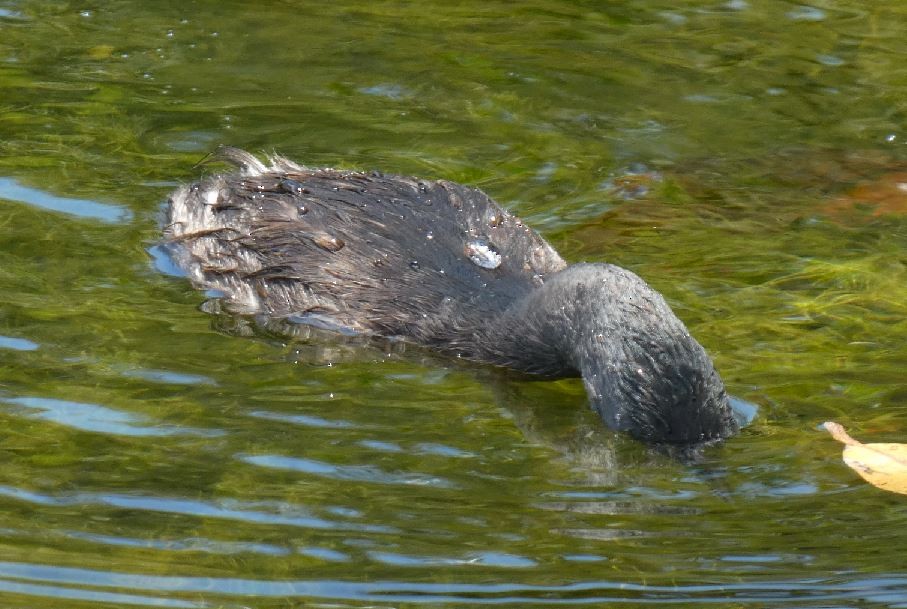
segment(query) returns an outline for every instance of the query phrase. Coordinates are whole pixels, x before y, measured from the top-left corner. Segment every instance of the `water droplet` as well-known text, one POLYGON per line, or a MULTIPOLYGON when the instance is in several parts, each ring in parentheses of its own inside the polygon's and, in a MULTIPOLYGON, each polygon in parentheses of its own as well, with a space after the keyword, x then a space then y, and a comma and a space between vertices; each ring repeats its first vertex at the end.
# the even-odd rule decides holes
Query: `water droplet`
POLYGON ((485 238, 478 238, 467 243, 465 247, 465 253, 473 263, 481 268, 488 269, 496 269, 502 264, 502 256, 485 238))
POLYGON ((409 266, 414 270, 419 270, 420 268, 420 264, 419 262, 414 260, 409 263, 409 266))
POLYGON ((343 240, 325 233, 318 233, 312 236, 312 241, 321 248, 331 252, 337 252, 345 246, 345 242, 343 240))

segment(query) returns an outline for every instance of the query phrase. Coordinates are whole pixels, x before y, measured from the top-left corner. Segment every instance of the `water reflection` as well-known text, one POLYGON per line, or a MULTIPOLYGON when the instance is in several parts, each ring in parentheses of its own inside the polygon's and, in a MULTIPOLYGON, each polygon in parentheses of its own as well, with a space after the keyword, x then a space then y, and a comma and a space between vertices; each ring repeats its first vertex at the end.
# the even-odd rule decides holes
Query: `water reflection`
POLYGON ((21 351, 32 351, 39 348, 38 344, 26 339, 4 336, 0 336, 0 348, 21 351))
POLYGON ((282 422, 309 427, 333 429, 341 429, 355 427, 352 422, 341 420, 332 420, 311 415, 293 414, 292 415, 274 412, 262 411, 255 411, 248 413, 248 416, 269 420, 282 422))
POLYGON ((22 186, 16 179, 0 177, 0 198, 28 204, 37 207, 85 218, 92 218, 111 223, 126 223, 133 217, 129 209, 115 205, 100 203, 95 201, 57 196, 32 187, 22 186))
POLYGON ((903 442, 905 313, 904 98, 904 11, 897 1, 797 4, 717 0, 713 3, 329 3, 209 4, 118 2, 96 7, 19 0, 1 2, 0 115, 4 126, 0 214, 0 417, 2 425, 0 606, 62 607, 507 606, 907 608, 903 502, 868 487, 840 462, 840 448, 813 428, 828 417, 844 419, 878 441, 903 442), (338 338, 319 317, 302 317, 290 332, 266 320, 203 315, 196 308, 201 299, 153 247, 159 274, 148 269, 142 252, 158 237, 157 211, 171 189, 209 169, 191 169, 199 154, 221 142, 284 153, 312 165, 357 167, 449 179, 481 187, 546 234, 569 260, 612 261, 637 271, 662 292, 716 360, 729 389, 763 405, 757 423, 693 464, 672 460, 602 427, 578 382, 526 383, 397 344, 338 338))
POLYGON ((396 566, 423 567, 444 566, 479 566, 505 568, 528 568, 537 566, 536 562, 525 557, 497 552, 490 552, 474 553, 462 558, 455 558, 432 556, 413 556, 387 552, 369 552, 368 556, 374 560, 383 563, 396 566))
POLYGON ((339 480, 345 480, 385 484, 410 485, 443 488, 456 488, 454 483, 439 477, 415 472, 389 472, 370 465, 342 465, 310 459, 275 455, 243 455, 238 458, 247 463, 263 467, 292 470, 297 472, 339 480))
POLYGON ((85 431, 126 436, 176 436, 183 435, 212 437, 222 435, 222 431, 211 429, 196 429, 185 427, 152 423, 142 416, 99 405, 63 400, 30 396, 16 397, 0 397, 0 402, 23 407, 35 412, 26 412, 28 416, 41 419, 85 431))
POLYGON ((201 518, 214 518, 241 521, 247 523, 297 527, 308 529, 334 529, 385 533, 394 532, 392 527, 335 521, 313 516, 303 508, 293 505, 256 502, 252 503, 233 500, 207 501, 179 498, 101 493, 81 493, 50 495, 8 486, 0 486, 0 495, 18 500, 45 506, 75 506, 96 505, 122 509, 169 513, 201 518), (271 508, 263 512, 262 508, 271 508))
POLYGON ((109 592, 60 586, 28 583, 0 578, 0 591, 13 594, 31 597, 58 599, 64 601, 69 599, 94 603, 110 604, 116 606, 138 606, 184 608, 206 607, 206 603, 131 594, 109 592))
POLYGON ((663 586, 600 580, 560 585, 493 584, 448 582, 444 583, 427 583, 400 581, 378 581, 365 583, 337 580, 296 580, 268 581, 244 578, 194 577, 173 577, 67 567, 48 566, 17 562, 0 562, 0 589, 19 590, 33 596, 58 596, 63 585, 95 588, 66 588, 65 593, 102 602, 123 602, 153 606, 199 606, 196 602, 160 596, 166 593, 181 595, 203 595, 211 599, 254 596, 268 598, 328 599, 366 602, 438 604, 463 603, 475 605, 532 604, 580 605, 632 602, 638 605, 662 605, 666 602, 747 604, 789 602, 802 606, 806 603, 837 601, 884 603, 895 609, 907 606, 903 601, 907 592, 907 579, 897 575, 868 578, 842 583, 835 578, 821 578, 809 585, 791 580, 767 580, 757 583, 731 583, 663 586), (155 594, 159 596, 119 595, 95 589, 116 588, 155 594), (11 579, 42 584, 22 584, 11 579))
POLYGON ((78 531, 61 531, 60 535, 68 538, 82 540, 104 545, 151 549, 169 552, 202 552, 220 555, 243 554, 249 553, 262 554, 269 556, 286 556, 292 553, 288 548, 271 544, 251 542, 233 542, 201 538, 179 539, 146 539, 90 533, 78 531))
POLYGON ((143 379, 148 381, 168 384, 185 385, 216 385, 217 383, 212 378, 201 375, 174 372, 165 370, 141 369, 130 369, 122 372, 123 376, 143 379))

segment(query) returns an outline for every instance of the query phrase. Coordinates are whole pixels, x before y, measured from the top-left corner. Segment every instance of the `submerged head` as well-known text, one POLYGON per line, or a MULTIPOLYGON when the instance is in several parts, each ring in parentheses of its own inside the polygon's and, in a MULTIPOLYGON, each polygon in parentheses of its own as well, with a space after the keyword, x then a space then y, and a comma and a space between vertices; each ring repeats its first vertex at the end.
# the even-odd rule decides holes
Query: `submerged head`
POLYGON ((572 354, 573 364, 582 374, 592 406, 609 426, 650 443, 692 444, 716 441, 739 431, 723 384, 704 348, 692 337, 661 296, 636 275, 619 267, 605 264, 580 264, 563 271, 558 283, 563 282, 561 299, 569 331, 562 337, 569 342, 564 348, 572 354))

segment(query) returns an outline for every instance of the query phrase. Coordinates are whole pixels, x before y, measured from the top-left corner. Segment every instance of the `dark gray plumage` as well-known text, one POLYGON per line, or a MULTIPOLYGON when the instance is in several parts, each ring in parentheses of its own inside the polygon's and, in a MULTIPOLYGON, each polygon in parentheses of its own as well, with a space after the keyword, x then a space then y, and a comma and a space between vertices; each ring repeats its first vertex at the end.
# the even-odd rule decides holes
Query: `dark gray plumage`
POLYGON ((479 190, 450 182, 327 169, 309 169, 275 156, 268 166, 244 151, 225 147, 219 155, 241 168, 237 173, 214 176, 176 191, 171 197, 164 246, 196 287, 220 291, 227 311, 331 326, 368 334, 399 337, 470 359, 547 377, 582 376, 593 407, 608 425, 650 442, 688 444, 715 441, 738 431, 721 381, 708 356, 660 296, 635 274, 609 264, 577 264, 569 267, 546 241, 479 190))

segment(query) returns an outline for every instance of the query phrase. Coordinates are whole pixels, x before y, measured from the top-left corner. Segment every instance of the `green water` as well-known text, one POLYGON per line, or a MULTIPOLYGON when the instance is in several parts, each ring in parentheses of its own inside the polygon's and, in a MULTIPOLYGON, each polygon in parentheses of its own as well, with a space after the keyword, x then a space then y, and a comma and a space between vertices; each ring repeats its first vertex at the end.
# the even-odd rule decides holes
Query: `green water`
POLYGON ((907 608, 907 498, 868 487, 840 461, 840 446, 816 426, 832 418, 866 441, 907 441, 907 196, 880 204, 873 193, 907 182, 907 9, 901 0, 816 2, 499 2, 38 2, 0 1, 0 607, 419 607, 526 606, 907 608), (695 464, 681 464, 600 427, 578 382, 522 383, 480 367, 463 366, 412 348, 360 346, 323 333, 290 342, 198 310, 205 297, 156 267, 147 251, 158 236, 161 205, 170 190, 200 174, 192 165, 220 143, 285 154, 308 164, 376 169, 475 183, 541 231, 569 260, 612 261, 636 271, 660 289, 714 358, 732 393, 760 406, 754 425, 695 464))

